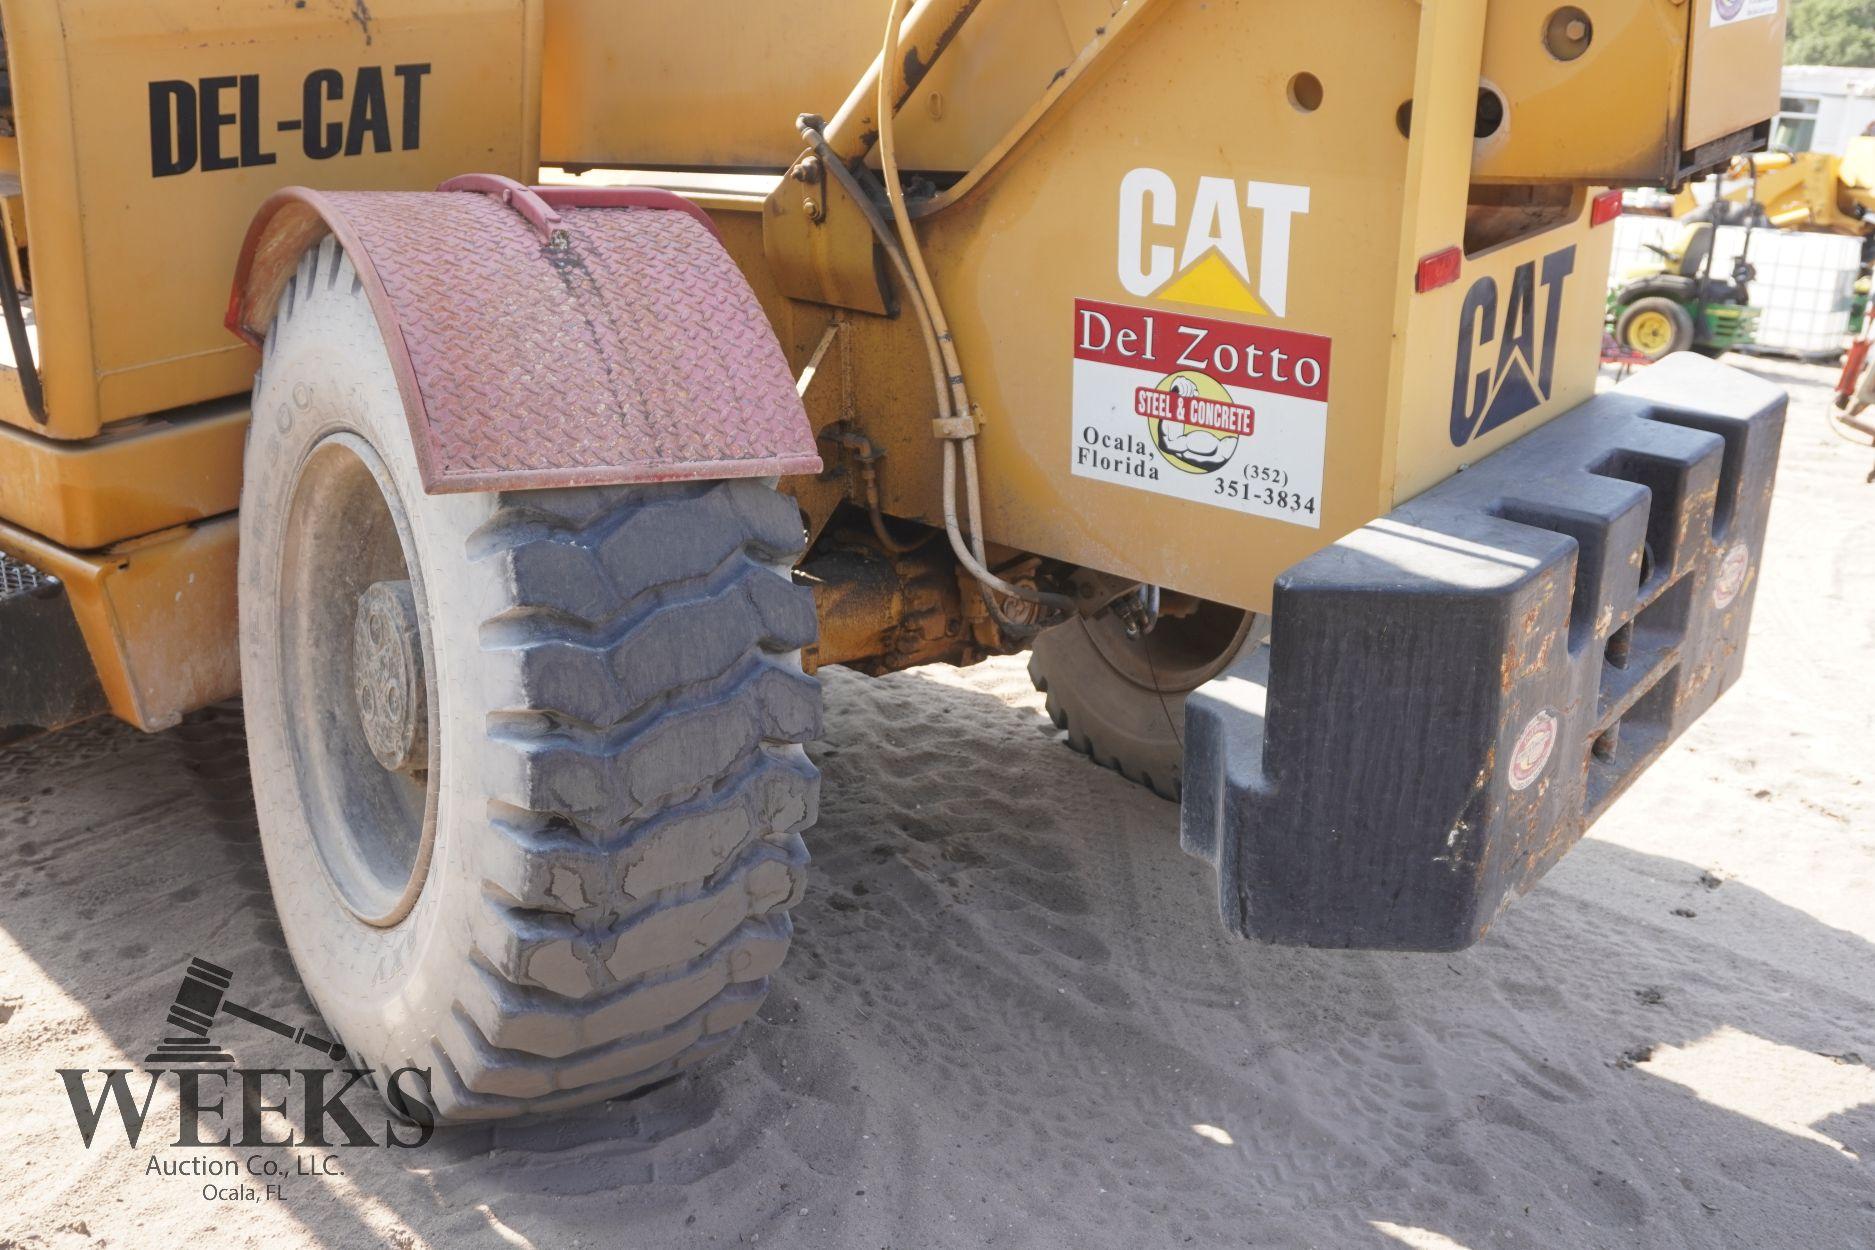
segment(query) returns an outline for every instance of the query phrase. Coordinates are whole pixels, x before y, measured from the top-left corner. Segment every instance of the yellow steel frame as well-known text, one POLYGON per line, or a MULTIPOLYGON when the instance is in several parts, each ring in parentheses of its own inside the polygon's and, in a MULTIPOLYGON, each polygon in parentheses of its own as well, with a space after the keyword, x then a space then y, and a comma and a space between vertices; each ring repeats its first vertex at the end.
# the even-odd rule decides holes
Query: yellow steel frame
POLYGON ((61 442, 0 425, 0 517, 63 547, 88 551, 159 530, 233 511, 238 505, 248 407, 244 398, 230 398, 159 417, 120 423, 94 439, 76 443, 61 442))
MULTIPOLYGON (((977 403, 987 536, 994 543, 1260 610, 1277 572, 1586 397, 1593 385, 1610 230, 1590 224, 1590 192, 1599 185, 1669 180, 1691 159, 1740 144, 1775 110, 1784 0, 1749 21, 1721 21, 1712 0, 1597 0, 1588 52, 1566 59, 1542 33, 1553 6, 1510 0, 924 0, 905 22, 909 89, 895 119, 899 160, 939 188, 914 200, 915 225, 977 403), (1333 345, 1315 512, 1307 525, 1071 473, 1076 299, 1323 337, 1333 345), (1542 382, 1504 422, 1481 422, 1471 409, 1519 367, 1542 382), (1416 291, 1420 261, 1457 247, 1456 281, 1416 291), (1156 188, 1127 235, 1120 189, 1140 169, 1156 188), (1179 281, 1144 288, 1129 266, 1176 254, 1179 281), (1475 140, 1481 89, 1501 101, 1504 122, 1475 140)), ((417 188, 470 168, 529 177, 542 151, 589 181, 635 180, 701 195, 798 369, 823 353, 806 401, 817 430, 845 420, 881 447, 880 498, 891 515, 939 519, 931 379, 912 319, 879 315, 871 240, 839 198, 786 174, 803 152, 796 113, 828 116, 835 145, 860 153, 872 144, 865 76, 876 59, 885 5, 794 0, 383 0, 370 6, 229 8, 218 0, 55 0, 5 9, 27 190, 24 209, 50 421, 37 426, 0 373, 0 547, 65 576, 116 712, 145 726, 226 691, 232 671, 232 519, 239 487, 240 406, 174 412, 243 391, 256 361, 219 328, 235 246, 254 204, 280 184, 417 188), (265 131, 271 162, 154 178, 145 117, 152 82, 257 76, 246 112, 289 121, 310 71, 425 63, 433 129, 416 149, 317 162, 265 131)), ((840 482, 790 482, 815 523, 840 502, 840 482)))
MULTIPOLYGON (((1669 181, 1702 143, 1742 143, 1774 109, 1783 12, 1715 26, 1712 0, 1603 0, 1587 54, 1565 61, 1543 35, 1551 8, 1496 0, 1327 0, 1311 6, 1138 0, 1122 5, 1056 0, 929 0, 906 19, 907 41, 926 49, 934 29, 951 39, 896 115, 901 165, 933 174, 944 188, 912 211, 977 402, 990 540, 1247 607, 1265 608, 1278 571, 1590 395, 1594 385, 1611 230, 1589 224, 1590 191, 1601 184, 1669 181), (1066 464, 1073 390, 1068 325, 1076 298, 1167 308, 1327 336, 1334 358, 1318 526, 1303 527, 1073 476, 1066 464), (1114 271, 1117 190, 1125 173, 1145 164, 1189 197, 1205 178, 1306 187, 1310 208, 1292 221, 1286 310, 1223 310, 1124 291, 1114 271), (1456 365, 1468 355, 1491 388, 1513 372, 1499 355, 1532 274, 1539 399, 1511 420, 1455 444, 1456 365), (1456 282, 1422 294, 1413 289, 1419 260, 1456 244, 1466 250, 1456 282), (1496 95, 1506 115, 1495 134, 1473 139, 1481 91, 1496 95), (1304 72, 1321 87, 1320 107, 1301 108, 1290 86, 1304 72), (1573 247, 1555 305, 1544 261, 1573 247), (1491 325, 1464 303, 1481 283, 1493 284, 1491 325), (1730 102, 1715 102, 1703 88, 1717 74, 1734 80, 1730 102)), ((712 41, 628 43, 617 32, 656 22, 655 4, 549 0, 548 155, 577 165, 766 165, 791 172, 770 182, 757 225, 747 193, 711 203, 798 369, 840 322, 807 401, 815 426, 857 425, 887 454, 879 472, 886 511, 936 522, 941 512, 930 390, 911 318, 870 316, 871 241, 839 189, 796 162, 801 145, 737 83, 826 115, 836 151, 864 151, 875 126, 865 88, 835 108, 828 83, 866 71, 879 14, 863 5, 835 14, 785 0, 768 11, 805 31, 796 56, 747 67, 712 41), (632 127, 675 99, 685 114, 670 126, 632 127)), ((828 511, 838 486, 791 482, 812 519, 828 511)), ((583 174, 695 189, 697 174, 583 174)), ((693 14, 705 27, 729 17, 707 2, 693 14)), ((1182 219, 1154 241, 1176 245, 1182 219)))
POLYGON ((137 727, 154 732, 174 724, 188 711, 234 695, 239 689, 238 650, 236 644, 236 560, 238 523, 232 516, 139 538, 98 553, 76 553, 15 526, 0 521, 0 550, 57 576, 63 582, 112 713, 137 727))

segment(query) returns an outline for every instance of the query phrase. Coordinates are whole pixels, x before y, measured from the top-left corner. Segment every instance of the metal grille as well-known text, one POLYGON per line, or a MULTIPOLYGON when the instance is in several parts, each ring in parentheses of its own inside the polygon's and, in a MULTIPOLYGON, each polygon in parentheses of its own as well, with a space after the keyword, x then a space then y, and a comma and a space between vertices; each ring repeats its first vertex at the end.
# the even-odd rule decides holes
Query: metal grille
POLYGON ((43 586, 56 584, 56 579, 33 566, 0 553, 0 599, 30 593, 43 586))

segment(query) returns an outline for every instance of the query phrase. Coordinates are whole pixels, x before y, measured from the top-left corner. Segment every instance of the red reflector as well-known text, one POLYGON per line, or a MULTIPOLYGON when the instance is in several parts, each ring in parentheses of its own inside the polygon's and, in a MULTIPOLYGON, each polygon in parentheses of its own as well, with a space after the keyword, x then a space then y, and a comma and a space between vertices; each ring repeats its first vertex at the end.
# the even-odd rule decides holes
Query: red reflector
POLYGON ((1595 196, 1591 203, 1590 222, 1591 226, 1598 226, 1619 217, 1623 210, 1622 192, 1619 188, 1607 190, 1595 196))
POLYGON ((1416 292, 1423 293, 1450 284, 1458 279, 1463 257, 1460 249, 1456 246, 1425 256, 1419 261, 1416 272, 1415 287, 1416 292))

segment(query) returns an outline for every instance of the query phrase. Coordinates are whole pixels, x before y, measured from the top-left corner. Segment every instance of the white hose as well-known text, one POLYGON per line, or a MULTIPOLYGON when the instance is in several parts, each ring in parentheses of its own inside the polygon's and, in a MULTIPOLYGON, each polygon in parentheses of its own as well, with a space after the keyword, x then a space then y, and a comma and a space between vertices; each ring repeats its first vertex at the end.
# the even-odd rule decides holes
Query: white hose
POLYGON ((970 417, 970 405, 949 328, 914 233, 904 199, 895 150, 895 109, 892 103, 897 94, 898 57, 901 23, 911 0, 892 0, 882 55, 882 66, 878 86, 877 121, 882 177, 902 247, 914 279, 918 296, 925 302, 937 335, 952 394, 954 415, 970 417))
MULTIPOLYGON (((894 144, 896 82, 900 26, 910 0, 892 0, 882 55, 877 118, 883 181, 899 237, 899 248, 887 248, 915 306, 922 305, 921 321, 932 330, 942 369, 933 368, 941 419, 970 418, 971 411, 962 373, 949 329, 915 236, 905 204, 894 144)), ((946 532, 958 560, 978 581, 997 592, 1063 610, 1072 610, 1072 600, 1015 585, 995 575, 987 567, 974 436, 945 439, 942 501, 946 532), (970 533, 968 544, 960 531, 956 509, 957 444, 962 442, 970 533)))
MULTIPOLYGON (((878 86, 877 119, 882 176, 898 235, 898 245, 885 248, 899 274, 927 336, 940 419, 971 418, 971 409, 954 343, 915 236, 904 199, 894 145, 895 109, 900 28, 910 0, 891 0, 878 86)), ((1065 611, 1074 610, 1071 598, 1018 586, 995 575, 987 567, 974 436, 945 438, 942 501, 946 532, 958 560, 980 583, 999 593, 1065 611), (959 529, 956 503, 957 443, 962 443, 970 536, 967 543, 959 529)))

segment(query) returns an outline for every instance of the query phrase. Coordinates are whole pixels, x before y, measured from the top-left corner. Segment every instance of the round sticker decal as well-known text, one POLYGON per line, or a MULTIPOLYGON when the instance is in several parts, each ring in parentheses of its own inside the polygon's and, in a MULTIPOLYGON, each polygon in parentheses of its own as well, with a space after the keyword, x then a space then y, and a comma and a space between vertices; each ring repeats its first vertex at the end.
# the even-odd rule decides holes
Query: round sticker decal
POLYGON ((1713 587, 1712 598, 1716 608, 1724 610, 1736 599, 1744 586, 1749 568, 1749 551, 1744 543, 1737 543, 1727 550, 1719 564, 1713 587))
POLYGON ((1552 711, 1544 710, 1532 717, 1519 735, 1509 761, 1508 778, 1512 791, 1521 791, 1534 782, 1542 773, 1553 751, 1558 732, 1558 719, 1552 711))

